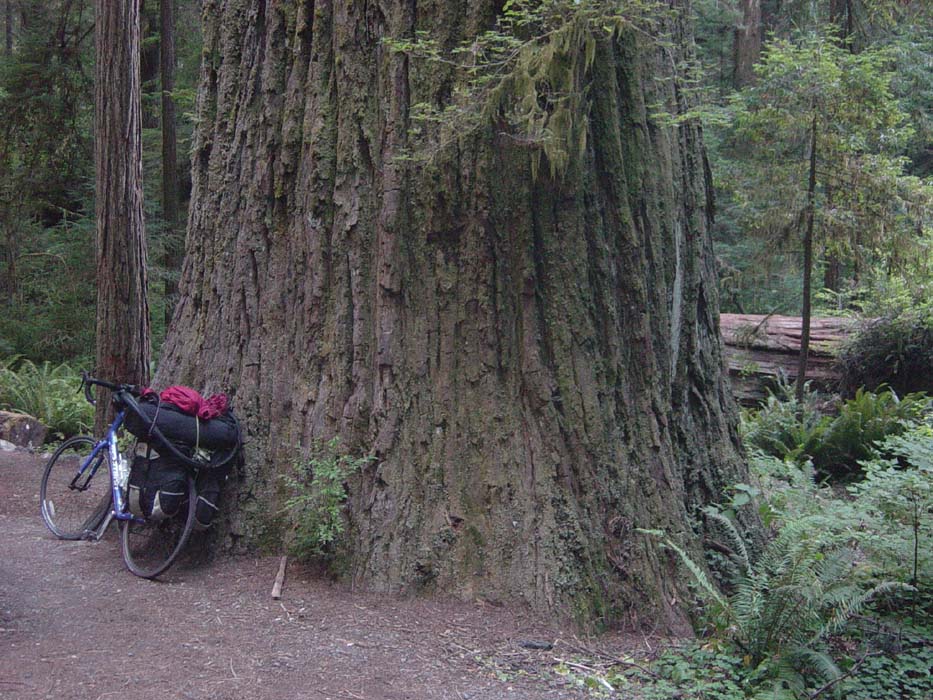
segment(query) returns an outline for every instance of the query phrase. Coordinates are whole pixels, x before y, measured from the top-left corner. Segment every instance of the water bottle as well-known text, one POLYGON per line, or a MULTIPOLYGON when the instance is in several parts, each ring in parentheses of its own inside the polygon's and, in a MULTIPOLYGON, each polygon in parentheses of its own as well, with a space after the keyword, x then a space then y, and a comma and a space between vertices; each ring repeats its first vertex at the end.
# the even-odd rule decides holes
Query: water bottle
POLYGON ((114 464, 114 472, 121 494, 126 494, 130 473, 130 466, 128 461, 124 455, 118 452, 114 464))

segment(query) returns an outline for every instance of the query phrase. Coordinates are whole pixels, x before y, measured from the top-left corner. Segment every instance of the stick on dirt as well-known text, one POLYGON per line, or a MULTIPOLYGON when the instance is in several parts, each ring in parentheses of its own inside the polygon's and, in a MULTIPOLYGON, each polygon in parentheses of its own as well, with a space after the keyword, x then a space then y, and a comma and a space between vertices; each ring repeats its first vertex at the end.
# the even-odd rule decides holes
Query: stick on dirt
POLYGON ((273 599, 280 599, 285 576, 287 557, 282 555, 271 595, 273 599))

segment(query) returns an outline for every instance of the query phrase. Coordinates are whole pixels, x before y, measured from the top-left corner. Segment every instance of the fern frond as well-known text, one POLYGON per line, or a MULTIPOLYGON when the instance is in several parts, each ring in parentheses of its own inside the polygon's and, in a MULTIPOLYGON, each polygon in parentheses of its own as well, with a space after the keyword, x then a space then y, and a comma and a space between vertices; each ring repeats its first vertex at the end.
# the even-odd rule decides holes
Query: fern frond
POLYGON ((856 590, 852 596, 838 602, 830 618, 819 630, 813 638, 814 641, 837 633, 842 630, 851 618, 859 613, 867 602, 880 594, 896 590, 905 591, 915 590, 912 586, 899 582, 885 581, 866 591, 860 591, 856 590))
POLYGON ((716 509, 711 507, 706 507, 703 511, 709 519, 715 522, 721 529, 727 537, 732 549, 737 555, 745 576, 750 575, 752 570, 751 563, 747 548, 743 537, 730 519, 716 509))
POLYGON ((709 579, 701 567, 689 557, 685 551, 669 539, 664 539, 664 545, 677 553, 700 587, 700 588, 708 597, 714 601, 725 611, 729 610, 729 605, 725 598, 721 595, 715 586, 709 579))
POLYGON ((809 671, 824 683, 829 683, 837 680, 842 676, 842 672, 832 659, 827 653, 807 647, 800 647, 788 655, 788 659, 796 668, 804 668, 809 671))
POLYGON ((757 689, 751 700, 799 700, 799 695, 781 679, 775 679, 768 685, 764 685, 757 689))

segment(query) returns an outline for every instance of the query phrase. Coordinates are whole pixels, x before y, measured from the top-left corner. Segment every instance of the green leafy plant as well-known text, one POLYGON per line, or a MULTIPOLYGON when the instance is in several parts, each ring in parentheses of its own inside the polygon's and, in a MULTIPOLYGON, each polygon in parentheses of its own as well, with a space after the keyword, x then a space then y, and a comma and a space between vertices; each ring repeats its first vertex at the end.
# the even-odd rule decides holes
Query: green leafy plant
POLYGON ((838 267, 843 261, 864 267, 866 263, 877 263, 892 269, 899 267, 904 259, 926 254, 922 222, 933 193, 927 183, 905 172, 906 161, 900 154, 912 135, 910 120, 891 90, 895 75, 891 51, 874 46, 855 53, 830 30, 823 30, 788 39, 773 39, 763 47, 754 83, 735 95, 731 105, 735 117, 730 143, 736 159, 732 186, 736 212, 747 230, 769 241, 772 247, 803 250, 801 316, 803 320, 802 352, 806 352, 812 298, 814 259, 821 253, 838 267))
POLYGON ((803 461, 819 444, 826 429, 827 421, 821 409, 820 396, 807 385, 802 401, 794 396, 792 387, 783 382, 774 390, 769 392, 766 402, 758 409, 743 412, 741 427, 743 442, 749 449, 780 458, 789 458, 796 461, 803 461))
POLYGON ((933 580, 933 553, 930 548, 933 541, 933 427, 925 424, 915 426, 902 435, 886 439, 881 448, 893 457, 886 459, 874 459, 864 463, 864 478, 848 488, 855 500, 854 507, 866 522, 862 531, 871 536, 863 537, 864 546, 870 547, 885 572, 911 582, 915 586, 929 586, 933 580))
POLYGON ((823 473, 845 474, 854 471, 861 461, 871 458, 879 449, 884 453, 883 441, 888 437, 901 434, 914 422, 920 419, 929 408, 931 399, 920 393, 910 394, 900 399, 893 390, 883 387, 878 392, 870 392, 860 388, 852 399, 841 404, 838 416, 828 421, 819 441, 811 448, 810 455, 817 470, 823 473))
POLYGON ((292 473, 283 475, 283 479, 293 495, 287 499, 283 510, 293 529, 290 550, 293 555, 304 560, 327 558, 334 555, 334 545, 345 529, 344 507, 347 497, 346 482, 349 477, 359 472, 373 457, 357 457, 340 453, 340 440, 336 437, 325 443, 315 443, 310 457, 295 463, 292 473))
POLYGON ((93 408, 77 390, 77 371, 67 364, 53 365, 47 361, 40 364, 15 356, 0 362, 0 407, 30 415, 42 422, 50 430, 50 435, 63 438, 90 430, 93 423, 93 408))

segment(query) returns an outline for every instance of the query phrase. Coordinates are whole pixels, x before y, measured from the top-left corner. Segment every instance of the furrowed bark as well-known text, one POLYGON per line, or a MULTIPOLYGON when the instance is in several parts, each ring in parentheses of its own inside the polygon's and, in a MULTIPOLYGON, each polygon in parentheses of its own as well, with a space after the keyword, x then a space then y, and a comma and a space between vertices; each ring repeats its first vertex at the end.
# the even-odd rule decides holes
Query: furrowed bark
MULTIPOLYGON (((140 65, 140 35, 139 8, 135 0, 98 0, 96 7, 95 144, 98 296, 96 338, 98 376, 112 381, 148 384, 150 355, 146 263, 146 242, 143 221, 141 178, 140 65)), ((103 432, 110 411, 106 401, 99 401, 96 418, 97 433, 103 432)))

